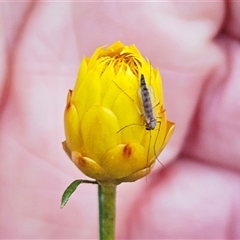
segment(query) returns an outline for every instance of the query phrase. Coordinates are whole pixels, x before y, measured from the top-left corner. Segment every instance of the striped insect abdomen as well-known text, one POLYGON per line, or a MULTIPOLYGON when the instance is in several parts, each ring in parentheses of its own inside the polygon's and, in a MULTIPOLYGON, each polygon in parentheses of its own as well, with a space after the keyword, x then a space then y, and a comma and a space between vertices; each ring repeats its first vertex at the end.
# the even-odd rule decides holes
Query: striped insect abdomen
POLYGON ((141 78, 140 81, 141 85, 140 86, 141 90, 141 94, 143 109, 144 110, 145 122, 146 130, 151 130, 155 129, 156 125, 156 119, 153 114, 153 111, 152 104, 149 92, 148 88, 147 90, 145 79, 143 74, 141 74, 141 78))

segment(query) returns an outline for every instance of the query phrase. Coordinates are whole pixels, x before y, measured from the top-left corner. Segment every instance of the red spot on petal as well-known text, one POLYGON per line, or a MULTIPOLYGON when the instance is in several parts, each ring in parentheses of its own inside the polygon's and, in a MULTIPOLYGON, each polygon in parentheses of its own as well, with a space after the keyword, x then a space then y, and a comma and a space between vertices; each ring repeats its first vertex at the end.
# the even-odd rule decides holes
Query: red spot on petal
POLYGON ((84 158, 79 152, 73 152, 72 155, 72 160, 75 164, 76 166, 81 167, 79 166, 86 167, 88 166, 88 163, 84 158))
POLYGON ((65 110, 67 111, 71 106, 71 102, 70 101, 68 102, 67 103, 65 110))
POLYGON ((72 96, 72 90, 70 88, 68 94, 67 98, 70 99, 72 96))
POLYGON ((67 101, 65 110, 69 109, 72 103, 71 104, 72 90, 69 90, 67 98, 67 101))
POLYGON ((87 167, 88 165, 88 163, 81 155, 78 159, 78 164, 82 166, 83 167, 87 167))
POLYGON ((126 146, 125 144, 125 147, 123 149, 123 155, 125 158, 129 158, 130 157, 132 153, 132 150, 131 145, 130 147, 128 143, 126 146))

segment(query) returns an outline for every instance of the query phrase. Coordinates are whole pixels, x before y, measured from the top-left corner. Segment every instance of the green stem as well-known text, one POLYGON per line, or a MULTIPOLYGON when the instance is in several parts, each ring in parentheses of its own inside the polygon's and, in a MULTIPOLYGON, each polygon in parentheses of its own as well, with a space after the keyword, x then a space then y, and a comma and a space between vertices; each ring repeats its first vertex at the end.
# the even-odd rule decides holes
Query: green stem
POLYGON ((116 189, 116 185, 103 185, 99 184, 98 186, 98 190, 99 210, 99 228, 100 240, 114 240, 115 238, 115 205, 116 189))

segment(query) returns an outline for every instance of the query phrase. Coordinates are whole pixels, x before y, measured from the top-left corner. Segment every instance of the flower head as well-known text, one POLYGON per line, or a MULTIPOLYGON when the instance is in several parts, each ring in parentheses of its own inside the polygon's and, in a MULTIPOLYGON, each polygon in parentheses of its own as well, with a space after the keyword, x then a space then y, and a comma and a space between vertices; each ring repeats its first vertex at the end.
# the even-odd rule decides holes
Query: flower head
POLYGON ((161 78, 157 69, 153 69, 149 61, 143 58, 139 51, 134 45, 126 46, 119 41, 106 48, 100 47, 94 53, 91 58, 83 58, 78 74, 77 80, 74 89, 69 91, 64 115, 64 119, 66 140, 63 144, 64 149, 70 158, 75 164, 84 174, 101 182, 112 182, 117 184, 126 181, 134 181, 147 175, 150 171, 156 159, 156 156, 162 151, 169 139, 174 129, 174 124, 166 120, 166 112, 163 106, 163 99, 161 78), (144 100, 141 96, 141 76, 143 76, 151 99, 152 108, 151 106, 152 115, 156 121, 156 126, 151 130, 146 130, 147 124, 150 120, 146 115, 146 111, 144 107, 144 100))

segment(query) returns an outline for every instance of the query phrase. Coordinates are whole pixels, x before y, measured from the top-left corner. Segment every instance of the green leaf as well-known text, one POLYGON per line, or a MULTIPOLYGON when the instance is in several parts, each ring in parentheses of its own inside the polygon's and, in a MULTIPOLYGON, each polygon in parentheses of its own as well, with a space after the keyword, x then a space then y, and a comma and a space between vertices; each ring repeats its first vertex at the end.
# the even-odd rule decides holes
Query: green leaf
POLYGON ((80 180, 76 180, 69 185, 64 192, 62 196, 61 203, 61 208, 63 208, 65 206, 68 201, 70 197, 74 192, 78 186, 82 183, 85 183, 98 184, 96 181, 92 181, 79 179, 80 180))

